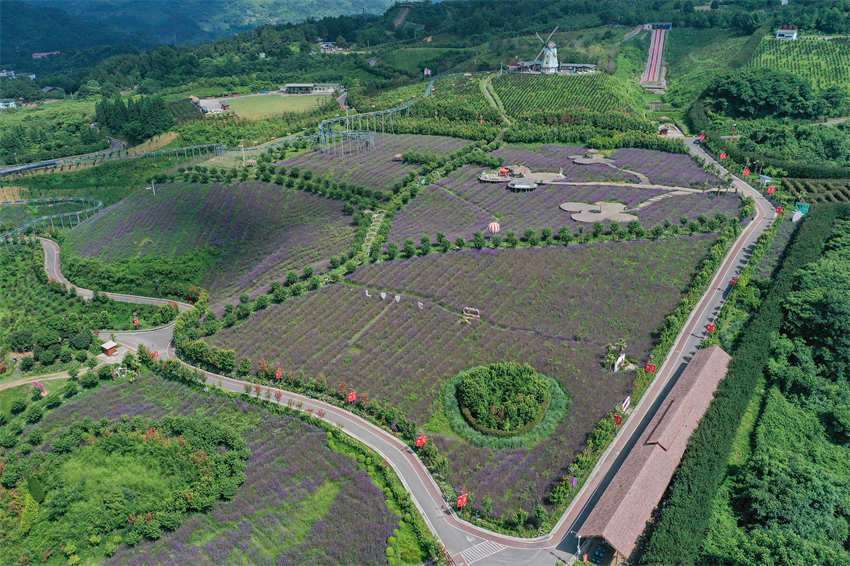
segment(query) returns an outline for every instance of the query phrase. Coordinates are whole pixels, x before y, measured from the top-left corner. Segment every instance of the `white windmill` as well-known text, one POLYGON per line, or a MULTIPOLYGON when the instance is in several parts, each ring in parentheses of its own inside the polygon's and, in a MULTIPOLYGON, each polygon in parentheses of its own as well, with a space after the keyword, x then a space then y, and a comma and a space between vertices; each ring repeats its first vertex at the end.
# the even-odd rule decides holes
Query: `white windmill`
POLYGON ((536 60, 541 60, 541 54, 542 56, 542 60, 541 71, 545 74, 552 74, 558 72, 558 64, 556 44, 551 39, 554 34, 558 29, 557 25, 550 33, 544 41, 540 35, 535 32, 536 35, 543 45, 542 49, 537 55, 536 60))

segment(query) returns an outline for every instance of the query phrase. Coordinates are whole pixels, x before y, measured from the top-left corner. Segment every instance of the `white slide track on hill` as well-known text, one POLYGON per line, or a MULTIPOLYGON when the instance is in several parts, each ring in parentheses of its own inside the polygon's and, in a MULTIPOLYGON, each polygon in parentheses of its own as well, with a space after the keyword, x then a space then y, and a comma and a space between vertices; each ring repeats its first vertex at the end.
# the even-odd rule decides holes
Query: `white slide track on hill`
POLYGON ((662 64, 668 29, 653 29, 651 33, 651 41, 648 54, 648 58, 640 82, 643 84, 656 84, 661 82, 662 76, 662 64))
MULTIPOLYGON (((281 389, 281 404, 295 403, 300 410, 324 411, 323 419, 372 448, 392 466, 431 529, 446 547, 456 564, 552 566, 557 559, 570 564, 576 560, 576 543, 575 534, 663 400, 669 388, 687 364, 705 336, 704 325, 715 320, 724 301, 723 292, 729 280, 743 268, 758 237, 769 227, 776 215, 773 206, 757 191, 741 180, 733 177, 733 187, 755 199, 755 217, 742 231, 720 266, 707 290, 689 317, 656 377, 574 499, 550 533, 536 538, 524 539, 500 534, 471 524, 459 518, 444 500, 438 486, 412 449, 396 436, 341 407, 281 389)), ((115 333, 115 341, 134 349, 143 344, 149 349, 173 355, 171 347, 173 324, 153 331, 115 333)), ((45 268, 49 278, 69 284, 61 272, 58 246, 50 240, 41 239, 45 254, 45 268)), ((207 384, 242 394, 252 383, 204 371, 207 384)), ((116 300, 149 304, 162 304, 168 300, 121 294, 108 294, 116 300)), ((691 139, 685 141, 690 152, 720 168, 719 164, 691 139)), ((262 396, 272 398, 276 388, 261 386, 262 396)), ((193 307, 181 303, 181 310, 193 307)), ((77 289, 83 295, 91 291, 77 289)))

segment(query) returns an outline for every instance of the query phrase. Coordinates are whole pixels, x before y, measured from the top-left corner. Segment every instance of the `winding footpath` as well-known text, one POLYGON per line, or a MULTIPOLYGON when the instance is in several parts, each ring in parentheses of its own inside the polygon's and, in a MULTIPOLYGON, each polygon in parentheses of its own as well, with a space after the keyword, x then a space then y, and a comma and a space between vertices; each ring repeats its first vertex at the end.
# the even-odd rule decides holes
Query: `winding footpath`
MULTIPOLYGON (((446 547, 456 564, 521 565, 551 566, 558 560, 572 564, 578 554, 575 533, 605 489, 705 336, 705 325, 715 320, 722 306, 729 280, 743 269, 758 238, 770 225, 776 215, 773 207, 760 193, 738 178, 733 177, 733 188, 755 199, 755 217, 742 231, 725 258, 708 288, 677 337, 668 357, 659 370, 656 378, 599 461, 581 489, 551 532, 536 538, 524 539, 500 534, 476 526, 459 518, 444 500, 437 485, 411 448, 391 433, 340 407, 295 393, 264 386, 259 389, 260 395, 272 401, 280 391, 279 403, 310 412, 344 431, 373 449, 392 466, 428 525, 446 547)), ((175 357, 172 346, 173 329, 171 325, 147 331, 114 333, 115 341, 132 349, 142 345, 160 352, 160 357, 175 357)), ((67 286, 72 284, 62 275, 58 246, 50 240, 41 239, 45 254, 45 269, 49 277, 67 286)), ((202 370, 207 384, 231 391, 255 394, 254 384, 202 370)), ((117 301, 156 305, 172 301, 124 294, 106 293, 117 301)), ((689 152, 720 168, 719 164, 691 139, 686 139, 689 152)), ((77 288, 77 292, 83 297, 92 297, 92 291, 77 288)), ((181 311, 193 308, 186 303, 177 303, 181 311)))

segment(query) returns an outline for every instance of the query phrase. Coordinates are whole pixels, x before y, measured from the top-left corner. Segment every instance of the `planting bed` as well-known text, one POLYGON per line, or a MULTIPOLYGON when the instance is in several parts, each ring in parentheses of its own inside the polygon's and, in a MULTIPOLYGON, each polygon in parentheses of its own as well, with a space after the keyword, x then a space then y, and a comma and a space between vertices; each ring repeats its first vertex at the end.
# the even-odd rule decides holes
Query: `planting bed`
POLYGON ((143 541, 133 548, 122 544, 111 558, 100 558, 108 564, 142 565, 165 564, 386 564, 386 541, 400 521, 384 504, 384 494, 350 456, 335 452, 327 446, 327 434, 320 428, 295 418, 274 414, 235 398, 190 390, 179 384, 146 377, 131 383, 104 386, 65 403, 31 428, 43 431, 48 442, 53 434, 84 418, 118 420, 124 415, 156 419, 166 415, 200 416, 214 419, 235 429, 247 443, 250 452, 245 482, 229 501, 220 501, 206 514, 192 514, 173 532, 167 532, 157 541, 143 541))
MULTIPOLYGON (((470 165, 455 171, 439 182, 439 186, 424 187, 413 201, 395 216, 389 240, 398 244, 411 237, 417 244, 422 236, 432 237, 440 231, 453 240, 459 236, 469 239, 474 231, 485 231, 489 222, 496 219, 500 222, 502 234, 513 231, 520 235, 527 229, 539 230, 549 228, 556 232, 564 225, 576 232, 582 227, 588 232, 593 224, 573 220, 570 214, 557 208, 563 202, 584 202, 592 204, 598 201, 614 201, 633 207, 649 199, 667 193, 662 190, 611 185, 544 185, 530 192, 514 192, 507 189, 505 184, 479 182, 477 178, 482 168, 470 165)), ((633 212, 647 229, 667 221, 677 224, 682 217, 694 220, 700 215, 711 217, 718 213, 735 216, 740 206, 740 199, 732 193, 707 193, 670 196, 633 212)))
POLYGON ((340 156, 314 149, 283 161, 277 164, 289 167, 296 166, 337 181, 341 181, 390 193, 393 184, 403 179, 408 173, 418 171, 417 167, 393 160, 394 155, 410 151, 445 155, 468 145, 471 141, 441 136, 417 135, 384 135, 376 134, 374 149, 349 155, 340 156))
POLYGON ((523 164, 527 166, 534 172, 556 172, 563 170, 564 180, 580 182, 595 181, 639 183, 638 177, 602 163, 594 164, 576 164, 569 157, 576 155, 584 155, 587 149, 581 146, 576 146, 553 144, 546 144, 537 146, 507 145, 493 151, 492 155, 503 158, 505 165, 523 164))
POLYGON ((675 306, 696 265, 716 238, 711 234, 656 241, 612 242, 579 246, 504 250, 468 250, 367 266, 352 275, 352 282, 371 286, 334 285, 258 312, 249 321, 208 338, 213 345, 236 349, 237 362, 247 356, 255 365, 262 359, 291 373, 314 377, 335 388, 339 383, 401 410, 421 425, 430 420, 436 443, 449 456, 449 479, 456 488, 467 487, 479 498, 489 496, 498 515, 520 507, 531 511, 577 455, 592 427, 630 391, 633 374, 611 374, 602 367, 606 342, 626 338, 629 355, 644 360, 652 345, 651 334, 675 306), (449 433, 438 417, 442 384, 463 369, 499 361, 526 363, 561 383, 572 400, 567 415, 552 435, 532 448, 493 449, 473 446, 449 433), (480 308, 481 318, 465 320, 459 315, 464 306, 480 308))
POLYGON ((709 188, 716 187, 719 181, 717 177, 707 172, 688 155, 670 153, 654 150, 631 148, 617 150, 610 156, 617 166, 645 174, 649 179, 651 183, 666 185, 696 188, 709 188))
POLYGON ((790 192, 796 199, 811 203, 812 202, 845 202, 850 201, 850 179, 828 179, 824 180, 814 179, 806 179, 786 178, 782 180, 782 189, 790 192))
POLYGON ((249 182, 228 186, 218 184, 158 186, 156 199, 147 191, 135 193, 69 233, 67 241, 71 252, 108 261, 142 255, 179 257, 194 249, 210 247, 221 252, 211 269, 203 275, 201 282, 218 302, 228 301, 242 293, 255 293, 275 279, 283 278, 287 270, 301 268, 347 251, 353 241, 355 230, 351 217, 343 214, 341 202, 263 182, 249 182))

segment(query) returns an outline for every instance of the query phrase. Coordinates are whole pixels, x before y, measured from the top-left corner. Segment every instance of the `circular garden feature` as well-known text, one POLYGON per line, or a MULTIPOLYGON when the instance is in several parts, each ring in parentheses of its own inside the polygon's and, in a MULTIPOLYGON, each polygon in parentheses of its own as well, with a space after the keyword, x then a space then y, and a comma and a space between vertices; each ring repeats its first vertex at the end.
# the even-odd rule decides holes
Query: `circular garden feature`
POLYGON ((443 393, 444 409, 455 432, 474 444, 481 446, 504 447, 531 446, 552 433, 567 413, 569 398, 558 382, 527 365, 508 362, 502 362, 468 369, 458 374, 445 385, 443 393))

